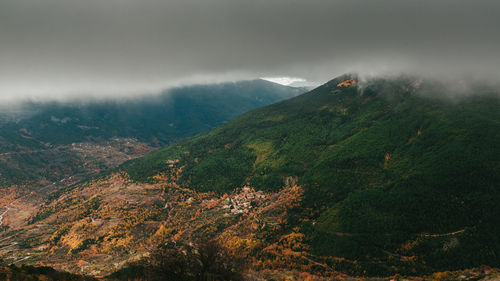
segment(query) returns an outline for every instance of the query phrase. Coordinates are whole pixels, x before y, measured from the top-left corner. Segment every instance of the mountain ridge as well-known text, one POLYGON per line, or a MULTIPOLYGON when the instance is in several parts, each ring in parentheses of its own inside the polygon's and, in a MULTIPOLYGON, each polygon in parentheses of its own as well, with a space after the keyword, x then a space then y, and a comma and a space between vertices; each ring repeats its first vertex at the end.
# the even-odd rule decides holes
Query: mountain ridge
MULTIPOLYGON (((32 260, 74 271, 82 270, 77 264, 79 259, 87 260, 85 271, 94 274, 116 270, 110 265, 143 256, 156 244, 171 241, 189 242, 204 238, 220 240, 235 255, 246 258, 254 270, 291 269, 328 275, 340 272, 355 275, 427 274, 434 271, 464 268, 483 264, 497 266, 498 247, 497 202, 500 196, 497 184, 500 166, 497 147, 500 125, 499 98, 493 93, 469 96, 453 102, 421 94, 444 91, 434 83, 407 77, 369 80, 359 87, 358 76, 346 75, 337 78, 303 95, 246 113, 223 125, 184 142, 175 144, 138 159, 127 162, 111 174, 78 184, 55 195, 30 217, 29 224, 18 229, 18 237, 30 242, 16 254, 20 259, 26 250, 43 247, 32 260), (29 235, 36 227, 41 234, 36 237, 29 235)), ((4 250, 0 256, 13 255, 12 250, 4 250)))

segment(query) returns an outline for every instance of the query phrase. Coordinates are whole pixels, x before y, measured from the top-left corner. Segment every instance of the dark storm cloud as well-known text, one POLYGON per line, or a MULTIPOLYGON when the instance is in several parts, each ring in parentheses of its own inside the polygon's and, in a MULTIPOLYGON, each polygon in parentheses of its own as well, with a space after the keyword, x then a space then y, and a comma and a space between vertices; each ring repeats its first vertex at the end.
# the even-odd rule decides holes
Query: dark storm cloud
POLYGON ((216 81, 264 76, 290 75, 317 81, 324 81, 344 72, 353 71, 370 74, 405 71, 439 75, 472 75, 494 79, 500 79, 500 0, 467 1, 463 0, 372 0, 368 1, 352 0, 152 0, 0 0, 0 93, 3 98, 24 95, 87 94, 114 93, 150 90, 180 83, 216 81))

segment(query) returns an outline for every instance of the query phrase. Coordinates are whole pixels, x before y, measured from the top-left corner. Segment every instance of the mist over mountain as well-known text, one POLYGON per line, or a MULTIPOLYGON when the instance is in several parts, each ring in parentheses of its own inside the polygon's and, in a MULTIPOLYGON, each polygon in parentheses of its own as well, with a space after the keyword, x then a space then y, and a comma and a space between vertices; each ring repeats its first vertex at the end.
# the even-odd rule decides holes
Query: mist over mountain
POLYGON ((0 53, 0 98, 18 99, 22 97, 56 97, 73 96, 79 93, 119 96, 126 92, 139 93, 167 86, 205 82, 242 80, 254 77, 289 76, 324 82, 343 73, 354 71, 369 75, 397 74, 405 72, 428 76, 474 77, 498 81, 500 60, 498 53, 500 41, 497 35, 500 22, 500 3, 495 0, 468 1, 464 0, 379 1, 323 0, 304 1, 300 0, 258 0, 249 2, 228 0, 174 0, 170 1, 144 0, 139 2, 131 0, 88 1, 44 0, 35 3, 29 0, 0 2, 0 34, 3 43, 0 53))

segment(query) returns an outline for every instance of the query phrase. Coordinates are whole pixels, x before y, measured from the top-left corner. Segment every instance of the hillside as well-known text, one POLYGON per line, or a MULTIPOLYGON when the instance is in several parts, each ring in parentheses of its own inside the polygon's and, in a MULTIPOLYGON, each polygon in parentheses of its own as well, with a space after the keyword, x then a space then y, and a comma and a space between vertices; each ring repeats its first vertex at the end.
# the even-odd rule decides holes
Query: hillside
POLYGON ((289 219, 307 237, 314 253, 323 256, 339 256, 367 263, 390 258, 406 257, 439 268, 456 267, 498 262, 499 246, 498 209, 500 173, 500 104, 499 99, 483 88, 477 87, 475 95, 454 100, 436 98, 447 95, 447 89, 435 82, 425 83, 402 78, 397 80, 374 80, 360 87, 346 77, 332 81, 302 96, 245 114, 228 124, 195 139, 163 150, 125 165, 124 169, 135 181, 147 181, 155 174, 169 170, 165 159, 180 159, 176 166, 184 168, 178 184, 200 191, 228 192, 235 187, 247 184, 259 190, 274 192, 279 191, 291 181, 305 188, 303 203, 289 219))
POLYGON ((23 245, 0 250, 0 256, 13 260, 26 259, 28 264, 38 262, 69 270, 99 274, 112 271, 125 265, 126 261, 143 257, 157 244, 167 241, 187 242, 216 238, 256 270, 285 269, 326 274, 341 272, 357 275, 426 274, 434 271, 465 268, 482 265, 499 266, 500 244, 499 212, 500 152, 500 100, 497 92, 480 85, 473 86, 470 94, 452 98, 454 93, 438 82, 409 78, 375 79, 360 83, 356 76, 341 76, 306 94, 241 115, 232 121, 209 132, 126 163, 113 174, 69 187, 55 194, 29 219, 29 223, 5 233, 4 245, 23 240, 23 245))
POLYGON ((16 113, 0 113, 0 186, 17 184, 55 182, 71 176, 82 174, 81 178, 117 165, 128 159, 143 155, 157 148, 209 130, 249 110, 295 96, 306 91, 302 89, 283 86, 262 80, 254 80, 229 83, 189 86, 167 90, 155 95, 119 100, 105 100, 62 102, 27 102, 19 106, 16 113))

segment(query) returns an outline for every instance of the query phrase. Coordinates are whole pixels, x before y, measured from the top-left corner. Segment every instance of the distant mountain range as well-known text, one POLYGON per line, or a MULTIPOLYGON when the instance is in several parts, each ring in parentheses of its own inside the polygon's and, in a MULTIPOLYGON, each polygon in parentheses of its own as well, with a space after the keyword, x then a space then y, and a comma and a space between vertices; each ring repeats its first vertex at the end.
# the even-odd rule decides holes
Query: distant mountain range
MULTIPOLYGON (((52 102, 24 104, 23 109, 28 112, 24 118, 2 125, 2 137, 6 138, 15 136, 19 138, 28 137, 44 144, 65 144, 87 140, 105 140, 115 137, 134 137, 143 142, 165 144, 211 129, 220 124, 228 121, 243 112, 301 94, 305 90, 280 85, 262 80, 254 80, 219 84, 189 86, 167 90, 157 95, 119 100, 78 102, 52 102)), ((7 148, 1 147, 2 151, 7 148)))
POLYGON ((91 170, 102 170, 114 163, 98 159, 103 150, 109 150, 103 158, 120 160, 138 156, 161 146, 179 141, 211 129, 249 110, 301 94, 305 89, 288 87, 262 80, 254 80, 228 83, 189 86, 167 90, 157 95, 119 100, 76 102, 59 102, 23 103, 15 116, 10 113, 3 113, 0 124, 0 185, 20 184, 28 181, 45 179, 53 181, 81 172, 81 167, 87 162, 80 153, 75 153, 75 149, 95 156, 92 160, 91 170), (72 143, 78 143, 76 148, 72 143))
MULTIPOLYGON (((305 94, 248 112, 213 130, 125 163, 112 173, 59 190, 30 215, 28 224, 19 224, 2 243, 8 245, 23 240, 23 245, 0 249, 0 256, 14 260, 22 259, 32 252, 26 263, 39 262, 75 272, 83 271, 95 275, 112 272, 118 267, 124 267, 126 261, 141 258, 159 244, 167 242, 186 243, 212 238, 226 246, 234 256, 245 259, 252 270, 286 269, 331 276, 340 272, 356 275, 428 274, 437 270, 449 270, 483 265, 500 266, 500 205, 500 148, 500 99, 497 90, 473 86, 471 94, 451 99, 453 92, 437 81, 425 81, 412 77, 372 80, 360 83, 355 75, 345 75, 337 78, 305 94)), ((61 123, 65 115, 54 115, 61 123)))

